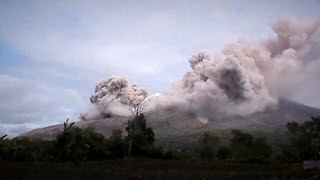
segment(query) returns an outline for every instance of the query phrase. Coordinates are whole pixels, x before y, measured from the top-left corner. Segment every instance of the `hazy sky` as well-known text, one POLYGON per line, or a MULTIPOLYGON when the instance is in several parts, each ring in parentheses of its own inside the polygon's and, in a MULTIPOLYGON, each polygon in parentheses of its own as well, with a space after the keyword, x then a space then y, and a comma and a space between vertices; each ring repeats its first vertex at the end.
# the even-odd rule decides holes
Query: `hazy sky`
MULTIPOLYGON (((300 22, 311 22, 320 18, 320 0, 303 1, 299 0, 275 0, 255 1, 251 0, 227 1, 182 0, 136 1, 53 1, 42 0, 36 1, 1 0, 0 6, 0 134, 9 134, 13 136, 34 128, 60 123, 69 117, 75 118, 89 106, 88 98, 99 80, 111 75, 119 75, 128 76, 130 80, 148 88, 152 92, 162 92, 183 75, 189 68, 188 60, 192 54, 205 50, 212 54, 219 51, 226 44, 243 37, 255 39, 265 38, 272 35, 270 24, 279 19, 289 19, 300 22)), ((294 99, 311 106, 320 107, 320 102, 317 94, 320 90, 320 79, 313 82, 307 82, 303 88, 297 90, 294 99)))

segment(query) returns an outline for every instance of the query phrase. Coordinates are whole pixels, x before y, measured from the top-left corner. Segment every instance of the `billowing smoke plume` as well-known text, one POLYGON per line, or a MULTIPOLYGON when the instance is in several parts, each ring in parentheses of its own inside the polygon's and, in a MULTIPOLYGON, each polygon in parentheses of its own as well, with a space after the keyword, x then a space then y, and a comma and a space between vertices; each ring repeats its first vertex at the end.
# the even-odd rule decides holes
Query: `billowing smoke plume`
POLYGON ((90 102, 95 105, 89 112, 81 115, 81 118, 85 120, 90 119, 96 119, 106 117, 110 117, 114 115, 128 116, 135 110, 141 110, 138 108, 142 108, 142 104, 148 95, 147 91, 145 89, 141 88, 134 84, 130 84, 126 78, 120 77, 112 77, 109 79, 104 80, 97 84, 94 93, 90 98, 90 102))
MULTIPOLYGON (((152 112, 159 112, 164 110, 171 111, 178 111, 191 113, 204 121, 220 116, 238 115, 242 116, 272 108, 277 104, 279 98, 288 96, 299 86, 301 82, 320 76, 320 32, 319 23, 304 26, 286 21, 281 21, 274 24, 272 28, 276 36, 262 41, 257 41, 245 39, 229 45, 225 46, 221 53, 215 56, 211 56, 204 52, 199 53, 193 56, 190 60, 191 71, 187 72, 182 79, 166 92, 149 103, 146 110, 152 112)), ((137 94, 139 103, 146 98, 147 92, 135 86, 131 86, 126 79, 114 77, 98 84, 92 97, 90 98, 91 102, 97 105, 100 112, 107 113, 118 113, 123 110, 116 109, 124 105, 128 105, 128 97, 131 97, 130 93, 130 89, 135 88, 139 89, 137 94)))

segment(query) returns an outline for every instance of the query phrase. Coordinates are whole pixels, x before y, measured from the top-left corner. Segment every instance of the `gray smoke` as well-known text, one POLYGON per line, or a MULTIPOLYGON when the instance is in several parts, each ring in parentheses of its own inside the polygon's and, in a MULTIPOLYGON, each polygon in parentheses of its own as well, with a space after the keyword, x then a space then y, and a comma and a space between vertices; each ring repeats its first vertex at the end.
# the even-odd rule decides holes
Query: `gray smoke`
POLYGON ((132 109, 130 108, 140 106, 144 102, 148 95, 147 91, 145 89, 141 88, 134 84, 129 83, 129 82, 126 78, 113 76, 111 78, 103 80, 97 84, 94 93, 90 96, 90 101, 94 106, 86 113, 80 115, 81 120, 87 120, 103 118, 107 118, 115 115, 124 116, 129 116, 132 109))
POLYGON ((241 115, 243 116, 258 112, 264 111, 269 108, 275 108, 279 98, 285 97, 289 97, 300 84, 313 78, 319 77, 320 73, 320 30, 318 22, 308 25, 303 25, 287 21, 279 21, 272 26, 276 36, 269 39, 258 41, 242 39, 237 42, 227 45, 218 55, 211 56, 204 52, 199 53, 193 56, 190 60, 191 71, 187 72, 181 81, 177 82, 174 87, 157 99, 153 105, 153 111, 156 112, 160 109, 166 109, 176 107, 180 110, 194 113, 199 119, 204 118, 212 119, 218 116, 241 115))
POLYGON ((238 69, 223 69, 217 74, 219 74, 219 78, 217 82, 218 85, 224 92, 228 97, 230 99, 235 102, 241 102, 245 100, 244 93, 245 89, 244 86, 244 82, 241 73, 238 69))
MULTIPOLYGON (((276 107, 279 98, 290 96, 300 84, 313 78, 319 77, 320 73, 320 30, 318 22, 308 25, 303 25, 287 21, 280 21, 271 26, 276 36, 259 41, 246 39, 242 39, 237 42, 227 45, 218 55, 211 56, 203 51, 193 56, 189 61, 191 69, 171 88, 156 98, 150 97, 145 111, 155 113, 165 113, 180 112, 189 113, 199 118, 203 122, 218 116, 248 115, 257 112, 265 111, 266 109, 276 107)), ((117 114, 121 114, 118 108, 128 105, 129 90, 134 87, 138 88, 139 93, 134 93, 138 98, 140 103, 146 99, 147 92, 137 86, 132 86, 125 78, 112 78, 103 81, 97 85, 95 92, 90 99, 92 103, 96 105, 99 112, 117 114)))

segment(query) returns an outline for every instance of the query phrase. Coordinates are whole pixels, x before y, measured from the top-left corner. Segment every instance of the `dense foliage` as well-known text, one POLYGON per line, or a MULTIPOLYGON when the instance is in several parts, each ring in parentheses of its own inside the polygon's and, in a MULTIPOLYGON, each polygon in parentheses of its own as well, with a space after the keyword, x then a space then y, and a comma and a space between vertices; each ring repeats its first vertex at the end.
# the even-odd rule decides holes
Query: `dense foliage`
POLYGON ((126 128, 127 134, 126 141, 128 144, 128 152, 129 156, 132 153, 137 154, 141 154, 146 152, 151 148, 153 147, 153 144, 155 140, 154 135, 152 128, 148 128, 146 125, 146 120, 144 114, 140 114, 131 120, 129 120, 126 128))
POLYGON ((265 161, 270 157, 272 153, 272 149, 270 145, 267 142, 265 137, 254 138, 251 134, 240 132, 242 131, 236 130, 232 130, 233 137, 231 140, 231 149, 233 149, 233 153, 234 157, 240 160, 248 161, 252 161, 256 162, 265 161))
POLYGON ((146 125, 146 120, 145 115, 141 114, 129 120, 126 127, 126 134, 119 130, 114 130, 111 137, 107 139, 102 135, 89 128, 83 129, 73 126, 74 123, 64 122, 64 130, 56 139, 51 141, 20 139, 6 139, 6 135, 0 138, 0 160, 19 161, 70 161, 76 163, 82 161, 91 161, 131 157, 129 158, 142 157, 168 159, 199 159, 213 161, 267 163, 274 162, 300 162, 307 159, 314 159, 319 157, 320 147, 320 118, 311 117, 311 121, 307 121, 301 124, 295 122, 291 122, 287 124, 288 131, 284 138, 275 137, 278 139, 288 139, 275 143, 270 142, 272 135, 265 136, 259 135, 254 135, 238 130, 233 130, 226 136, 219 136, 211 132, 205 132, 199 136, 194 142, 184 142, 183 146, 179 143, 173 143, 178 146, 171 147, 164 144, 158 145, 155 144, 155 136, 153 130, 146 125))
POLYGON ((285 144, 283 148, 283 152, 285 155, 287 161, 292 162, 305 160, 316 159, 320 159, 320 117, 313 117, 312 116, 311 121, 306 121, 303 123, 299 124, 295 122, 291 122, 287 124, 287 128, 289 132, 289 144, 285 144))

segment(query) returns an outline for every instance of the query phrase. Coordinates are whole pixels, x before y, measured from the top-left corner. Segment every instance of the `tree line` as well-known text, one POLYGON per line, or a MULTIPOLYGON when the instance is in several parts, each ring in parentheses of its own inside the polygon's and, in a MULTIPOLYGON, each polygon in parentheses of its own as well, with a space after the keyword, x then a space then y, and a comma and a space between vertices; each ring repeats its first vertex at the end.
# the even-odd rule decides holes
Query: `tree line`
POLYGON ((275 145, 270 143, 267 137, 256 137, 249 133, 238 130, 231 130, 231 138, 227 141, 222 137, 216 135, 212 132, 204 132, 198 139, 196 144, 183 149, 177 148, 173 148, 169 149, 155 144, 155 135, 152 128, 146 126, 146 117, 141 113, 128 120, 124 133, 120 130, 113 130, 111 137, 107 138, 96 132, 91 128, 81 129, 74 126, 74 123, 65 122, 63 132, 57 136, 55 140, 46 140, 10 139, 3 135, 0 139, 0 160, 15 161, 32 161, 61 162, 72 161, 70 162, 92 161, 129 158, 148 158, 171 159, 186 159, 215 161, 238 162, 268 163, 273 162, 291 163, 300 162, 304 160, 318 158, 320 150, 320 117, 312 117, 310 121, 306 121, 300 124, 295 122, 288 122, 287 129, 286 140, 275 145))

